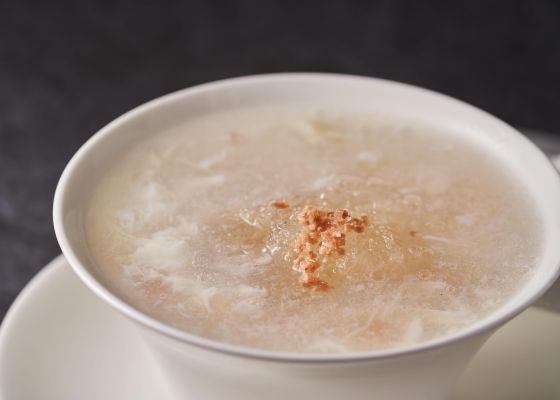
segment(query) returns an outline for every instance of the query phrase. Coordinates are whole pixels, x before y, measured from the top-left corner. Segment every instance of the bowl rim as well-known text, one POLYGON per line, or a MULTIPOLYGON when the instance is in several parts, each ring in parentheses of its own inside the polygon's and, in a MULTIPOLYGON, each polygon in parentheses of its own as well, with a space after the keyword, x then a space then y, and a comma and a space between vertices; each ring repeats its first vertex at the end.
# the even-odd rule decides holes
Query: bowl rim
MULTIPOLYGON (((189 333, 161 322, 135 308, 120 298, 95 278, 81 262, 68 241, 64 223, 64 204, 68 186, 76 169, 86 154, 90 152, 101 139, 112 134, 119 126, 139 116, 186 96, 192 96, 205 91, 240 85, 260 83, 272 80, 311 80, 315 79, 342 80, 370 82, 418 91, 471 109, 508 127, 512 134, 516 134, 523 138, 527 145, 536 149, 553 170, 557 171, 546 155, 516 129, 488 113, 469 104, 446 95, 421 87, 384 79, 355 75, 306 72, 290 72, 242 76, 215 81, 186 88, 161 96, 136 107, 113 120, 90 137, 76 152, 66 166, 58 182, 55 192, 53 207, 53 221, 56 236, 63 253, 74 271, 85 285, 104 301, 133 321, 150 330, 182 343, 206 350, 243 358, 285 363, 316 364, 371 362, 389 358, 393 359, 439 349, 448 345, 455 344, 485 333, 489 335, 492 331, 518 314, 540 297, 554 282, 560 274, 560 260, 556 261, 555 269, 550 275, 546 283, 532 290, 525 299, 508 308, 502 307, 480 321, 451 334, 415 344, 380 350, 358 352, 321 354, 275 351, 236 345, 189 333)), ((555 183, 558 188, 560 179, 555 183)))

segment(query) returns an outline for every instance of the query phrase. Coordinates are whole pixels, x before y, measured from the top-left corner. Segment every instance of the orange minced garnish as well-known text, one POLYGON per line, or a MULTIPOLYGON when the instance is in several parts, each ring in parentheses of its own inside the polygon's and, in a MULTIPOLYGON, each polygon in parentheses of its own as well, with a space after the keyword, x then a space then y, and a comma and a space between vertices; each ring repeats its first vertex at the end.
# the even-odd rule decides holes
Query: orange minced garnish
POLYGON ((324 281, 316 277, 315 273, 322 263, 326 262, 330 255, 345 255, 346 234, 350 232, 362 233, 368 221, 366 215, 359 218, 352 218, 346 209, 337 209, 333 211, 320 210, 311 206, 307 206, 297 215, 297 220, 303 228, 295 243, 293 250, 296 256, 293 262, 293 268, 301 273, 300 281, 304 287, 315 287, 321 289, 326 289, 330 286, 324 281))
POLYGON ((289 208, 289 204, 285 201, 274 201, 269 205, 272 207, 279 209, 284 209, 289 208))

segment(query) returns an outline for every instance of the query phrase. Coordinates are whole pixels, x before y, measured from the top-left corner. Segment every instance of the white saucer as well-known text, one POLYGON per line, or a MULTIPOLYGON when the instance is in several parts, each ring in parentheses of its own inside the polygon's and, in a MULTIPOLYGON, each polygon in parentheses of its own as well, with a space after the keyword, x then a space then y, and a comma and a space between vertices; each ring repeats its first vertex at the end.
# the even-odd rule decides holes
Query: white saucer
POLYGON ((164 381, 151 355, 128 321, 100 300, 81 283, 63 257, 59 256, 45 267, 22 291, 4 319, 0 332, 0 400, 134 400, 171 399, 164 381))
MULTIPOLYGON (((139 400, 146 399, 169 400, 171 396, 165 381, 151 355, 138 336, 129 322, 92 294, 76 277, 63 257, 58 256, 30 282, 15 301, 2 324, 0 332, 0 399, 83 400, 98 399, 139 400)), ((508 324, 493 336, 473 360, 454 390, 452 400, 521 400, 532 399, 545 400, 560 399, 560 314, 532 307, 508 324)))

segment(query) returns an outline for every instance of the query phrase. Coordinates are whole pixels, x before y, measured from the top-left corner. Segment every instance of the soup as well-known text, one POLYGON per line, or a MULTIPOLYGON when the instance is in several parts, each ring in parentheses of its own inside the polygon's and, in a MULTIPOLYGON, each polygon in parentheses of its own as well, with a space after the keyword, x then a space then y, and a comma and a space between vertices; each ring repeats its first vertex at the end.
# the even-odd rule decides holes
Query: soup
POLYGON ((513 296, 530 274, 539 257, 539 222, 528 194, 511 173, 480 145, 445 130, 387 115, 339 109, 277 106, 248 108, 204 116, 157 134, 131 148, 96 186, 85 216, 86 236, 92 259, 106 282, 119 296, 148 315, 187 332, 238 345, 278 351, 320 353, 368 351, 410 345, 454 333, 492 313, 513 296))

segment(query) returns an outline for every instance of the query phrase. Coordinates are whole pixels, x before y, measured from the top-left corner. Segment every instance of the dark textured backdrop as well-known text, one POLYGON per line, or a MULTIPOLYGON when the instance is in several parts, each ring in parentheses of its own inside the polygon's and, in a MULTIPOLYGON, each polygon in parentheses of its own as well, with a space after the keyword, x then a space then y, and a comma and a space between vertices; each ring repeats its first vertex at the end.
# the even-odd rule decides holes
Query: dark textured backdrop
POLYGON ((452 95, 485 109, 514 125, 560 133, 560 28, 560 1, 452 2, 406 1, 220 1, 129 1, 65 2, 2 0, 0 4, 0 318, 26 282, 48 261, 59 253, 51 223, 52 198, 57 178, 74 151, 93 133, 112 119, 136 105, 168 92, 199 83, 232 76, 279 71, 328 71, 378 76, 423 86, 452 95))

